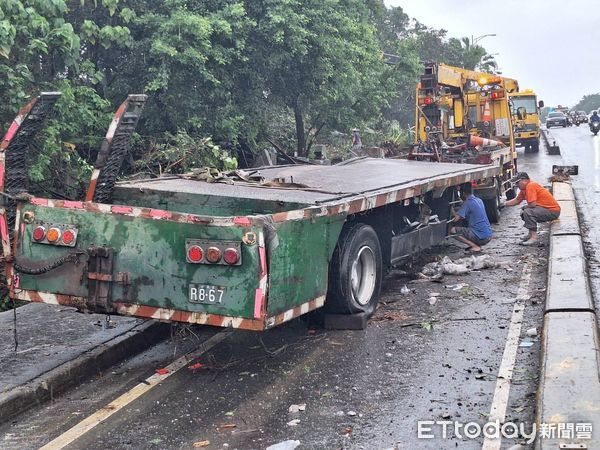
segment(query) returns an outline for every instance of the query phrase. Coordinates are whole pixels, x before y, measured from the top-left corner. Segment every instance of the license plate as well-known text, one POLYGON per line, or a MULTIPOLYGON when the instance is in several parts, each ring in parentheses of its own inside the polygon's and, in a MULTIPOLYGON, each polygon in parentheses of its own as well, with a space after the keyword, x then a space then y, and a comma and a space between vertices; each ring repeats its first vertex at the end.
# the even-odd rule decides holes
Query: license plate
POLYGON ((193 303, 197 303, 217 305, 222 305, 225 299, 226 287, 202 284, 189 284, 189 301, 193 303))

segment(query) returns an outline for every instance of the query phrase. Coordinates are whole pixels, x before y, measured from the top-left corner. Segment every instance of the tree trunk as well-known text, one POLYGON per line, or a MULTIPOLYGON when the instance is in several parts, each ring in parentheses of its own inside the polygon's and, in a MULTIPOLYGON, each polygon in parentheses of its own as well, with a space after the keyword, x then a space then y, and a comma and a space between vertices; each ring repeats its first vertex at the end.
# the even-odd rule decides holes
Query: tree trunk
POLYGON ((306 146, 306 139, 304 131, 304 122, 302 113, 300 105, 298 99, 294 105, 294 112, 296 128, 297 142, 297 152, 298 156, 303 157, 307 157, 306 146))

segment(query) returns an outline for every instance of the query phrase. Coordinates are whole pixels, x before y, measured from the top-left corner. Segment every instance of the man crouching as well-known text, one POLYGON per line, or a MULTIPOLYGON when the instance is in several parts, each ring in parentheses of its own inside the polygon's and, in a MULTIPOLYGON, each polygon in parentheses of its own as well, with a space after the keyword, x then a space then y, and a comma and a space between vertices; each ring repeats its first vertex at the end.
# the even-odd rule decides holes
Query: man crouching
POLYGON ((521 245, 529 246, 538 245, 538 241, 537 224, 541 222, 548 222, 556 219, 560 216, 561 208, 550 192, 537 183, 530 180, 528 174, 524 172, 519 172, 514 179, 518 184, 520 191, 517 197, 504 203, 505 206, 512 206, 519 205, 524 199, 528 203, 522 207, 521 217, 524 222, 524 227, 528 230, 528 234, 521 239, 521 245))
POLYGON ((473 189, 471 183, 464 183, 460 188, 460 193, 463 203, 460 209, 454 216, 452 222, 457 222, 461 220, 467 220, 468 227, 451 227, 449 231, 455 239, 470 246, 466 250, 474 253, 481 252, 481 246, 485 245, 491 241, 492 237, 492 230, 482 200, 473 195, 473 189))

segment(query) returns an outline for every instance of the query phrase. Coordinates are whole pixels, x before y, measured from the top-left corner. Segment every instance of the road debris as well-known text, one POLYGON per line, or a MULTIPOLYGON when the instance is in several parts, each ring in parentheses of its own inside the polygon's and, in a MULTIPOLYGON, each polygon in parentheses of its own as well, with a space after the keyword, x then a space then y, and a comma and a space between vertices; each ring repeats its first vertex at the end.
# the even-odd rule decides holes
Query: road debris
POLYGON ((288 422, 287 423, 288 426, 296 426, 300 423, 300 419, 294 419, 288 422))
POLYGON ((206 447, 210 445, 210 441, 209 440, 206 440, 202 441, 198 441, 193 443, 193 447, 197 448, 202 447, 206 447))
POLYGON ((406 284, 401 288, 400 292, 401 294, 406 295, 410 293, 411 291, 407 286, 406 284))
POLYGON ((446 275, 463 275, 475 270, 490 269, 499 267, 503 264, 497 262, 489 255, 481 255, 477 256, 473 255, 466 258, 461 258, 455 261, 447 256, 444 256, 441 261, 433 262, 425 265, 419 274, 425 278, 438 279, 446 275))
POLYGON ((161 375, 165 375, 169 373, 169 369, 163 368, 157 368, 156 371, 157 374, 161 375))
POLYGON ((348 416, 353 417, 357 415, 357 413, 356 412, 351 410, 352 411, 348 411, 347 414, 348 416))
POLYGON ((534 326, 534 328, 529 328, 526 332, 527 336, 533 337, 538 335, 537 330, 534 326))
POLYGON ((304 404, 293 404, 289 407, 288 411, 291 413, 297 413, 301 411, 305 411, 306 407, 306 406, 305 402, 304 404))
POLYGON ((274 444, 266 448, 266 450, 293 450, 300 445, 300 441, 298 440, 287 440, 276 444, 274 444))

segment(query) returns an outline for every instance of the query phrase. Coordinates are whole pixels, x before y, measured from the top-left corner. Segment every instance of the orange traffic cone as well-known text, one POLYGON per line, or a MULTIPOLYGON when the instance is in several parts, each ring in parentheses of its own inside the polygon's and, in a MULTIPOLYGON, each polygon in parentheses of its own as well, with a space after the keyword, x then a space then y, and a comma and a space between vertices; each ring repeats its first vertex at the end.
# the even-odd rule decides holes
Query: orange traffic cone
POLYGON ((485 147, 492 146, 503 147, 505 146, 503 142, 495 140, 479 137, 480 136, 469 135, 468 145, 473 146, 480 146, 485 147))
POLYGON ((491 114, 490 101, 486 100, 484 107, 482 119, 485 125, 489 125, 491 122, 492 118, 491 114))

